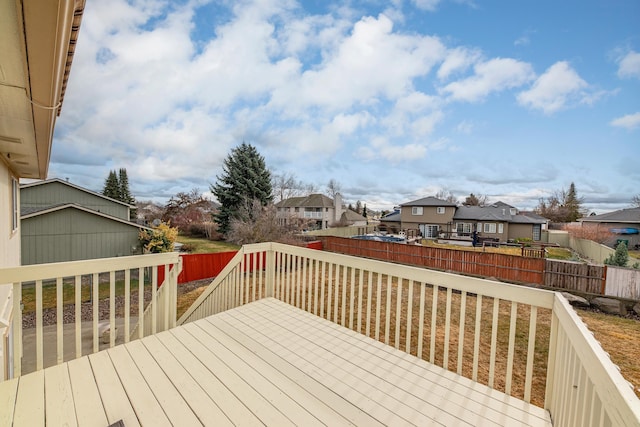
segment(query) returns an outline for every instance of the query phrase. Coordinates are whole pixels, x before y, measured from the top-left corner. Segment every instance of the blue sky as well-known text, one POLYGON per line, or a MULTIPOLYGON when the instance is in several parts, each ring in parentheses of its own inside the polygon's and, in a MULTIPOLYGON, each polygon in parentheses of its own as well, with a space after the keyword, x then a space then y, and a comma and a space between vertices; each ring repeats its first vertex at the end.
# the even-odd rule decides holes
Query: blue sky
POLYGON ((639 1, 509 1, 423 0, 301 1, 285 0, 207 1, 88 1, 69 83, 55 135, 49 177, 69 178, 71 182, 100 192, 110 169, 126 168, 135 198, 163 203, 175 193, 197 188, 206 193, 221 171, 222 162, 232 148, 244 141, 255 145, 274 173, 290 175, 323 191, 330 178, 340 183, 345 200, 354 203, 359 200, 372 209, 389 209, 398 204, 447 190, 462 200, 470 193, 486 195, 491 202, 501 200, 522 209, 535 208, 539 199, 574 182, 587 210, 599 213, 627 207, 640 190, 640 11, 639 1))

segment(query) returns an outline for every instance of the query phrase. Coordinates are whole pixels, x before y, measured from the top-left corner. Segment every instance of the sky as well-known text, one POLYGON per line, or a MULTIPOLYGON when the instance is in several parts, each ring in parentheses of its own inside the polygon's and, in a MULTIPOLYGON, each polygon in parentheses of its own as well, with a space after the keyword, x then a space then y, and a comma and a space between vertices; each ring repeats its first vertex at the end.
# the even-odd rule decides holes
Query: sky
POLYGON ((533 209, 541 199, 574 183, 586 211, 600 213, 630 207, 632 197, 640 192, 640 3, 636 0, 518 0, 363 0, 359 1, 225 0, 206 1, 114 0, 87 2, 66 95, 55 131, 48 178, 61 178, 94 191, 101 191, 110 170, 126 168, 133 197, 163 204, 172 196, 195 188, 207 195, 230 151, 244 141, 255 146, 273 174, 292 176, 323 191, 330 179, 339 182, 346 203, 360 201, 370 209, 387 210, 402 203, 446 191, 463 201, 471 192, 524 209, 533 209))

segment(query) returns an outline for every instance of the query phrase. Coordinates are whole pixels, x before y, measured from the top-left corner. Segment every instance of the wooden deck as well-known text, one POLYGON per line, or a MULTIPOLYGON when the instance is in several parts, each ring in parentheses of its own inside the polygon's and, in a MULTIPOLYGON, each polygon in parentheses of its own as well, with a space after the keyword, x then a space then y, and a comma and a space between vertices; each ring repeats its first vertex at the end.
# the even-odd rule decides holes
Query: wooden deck
POLYGON ((152 336, 8 381, 0 384, 0 426, 60 425, 107 426, 122 420, 125 426, 202 425, 404 425, 482 426, 551 425, 548 413, 544 410, 462 377, 272 298, 268 298, 152 336))

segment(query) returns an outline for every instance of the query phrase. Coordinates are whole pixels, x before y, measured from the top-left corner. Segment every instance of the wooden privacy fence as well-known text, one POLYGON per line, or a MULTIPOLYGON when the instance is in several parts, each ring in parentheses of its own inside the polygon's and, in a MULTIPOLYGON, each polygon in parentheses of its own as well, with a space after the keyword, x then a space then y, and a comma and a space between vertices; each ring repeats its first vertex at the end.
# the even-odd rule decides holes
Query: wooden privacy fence
POLYGON ((636 300, 640 300, 640 270, 616 267, 608 266, 606 272, 606 295, 611 296, 631 299, 636 300))
POLYGON ((586 264, 568 261, 550 260, 546 260, 545 267, 545 276, 544 285, 548 287, 564 289, 596 294, 604 294, 606 285, 606 271, 607 267, 603 265, 596 265, 586 264))
POLYGON ((478 252, 383 242, 333 237, 325 237, 323 241, 324 250, 405 264, 421 266, 442 270, 477 276, 492 277, 505 281, 543 285, 544 277, 545 259, 532 258, 494 253, 478 252))

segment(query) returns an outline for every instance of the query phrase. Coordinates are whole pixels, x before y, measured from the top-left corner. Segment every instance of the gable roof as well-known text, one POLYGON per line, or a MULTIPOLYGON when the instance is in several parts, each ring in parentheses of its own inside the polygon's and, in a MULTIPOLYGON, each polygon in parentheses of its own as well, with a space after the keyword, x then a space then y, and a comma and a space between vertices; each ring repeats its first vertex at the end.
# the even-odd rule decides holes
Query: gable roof
POLYGON ((579 222, 585 222, 624 223, 640 223, 640 206, 635 208, 629 208, 598 215, 590 216, 578 219, 579 222))
POLYGON ((518 214, 516 209, 516 214, 512 214, 514 207, 503 202, 497 202, 488 206, 459 206, 456 211, 453 217, 454 220, 496 221, 501 222, 528 224, 542 224, 548 221, 541 217, 518 214))
POLYGON ((394 211, 380 218, 380 222, 401 222, 401 214, 400 210, 394 210, 394 211))
POLYGON ((436 197, 429 196, 424 198, 404 203, 399 206, 421 206, 442 207, 453 207, 457 206, 457 204, 436 198, 436 197))
POLYGON ((348 221, 365 221, 368 219, 367 218, 356 212, 352 210, 348 209, 342 214, 341 219, 344 219, 348 221))
POLYGON ((49 185, 53 183, 59 183, 81 191, 110 201, 127 207, 134 208, 135 206, 126 203, 106 196, 104 195, 87 189, 58 178, 52 178, 52 179, 37 181, 31 183, 21 184, 20 187, 21 190, 43 185, 49 185))
POLYGON ((309 194, 311 195, 300 197, 294 197, 280 201, 281 202, 276 203, 275 207, 334 207, 334 200, 322 194, 309 194))
POLYGON ((151 230, 151 228, 129 221, 93 210, 80 205, 71 203, 64 203, 58 205, 50 206, 40 209, 36 208, 27 210, 27 212, 22 212, 21 216, 21 220, 28 219, 67 209, 73 209, 81 211, 104 218, 141 229, 151 230))

